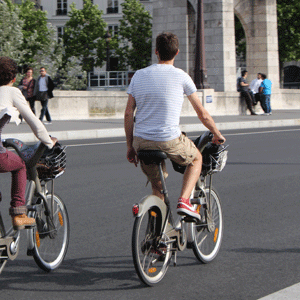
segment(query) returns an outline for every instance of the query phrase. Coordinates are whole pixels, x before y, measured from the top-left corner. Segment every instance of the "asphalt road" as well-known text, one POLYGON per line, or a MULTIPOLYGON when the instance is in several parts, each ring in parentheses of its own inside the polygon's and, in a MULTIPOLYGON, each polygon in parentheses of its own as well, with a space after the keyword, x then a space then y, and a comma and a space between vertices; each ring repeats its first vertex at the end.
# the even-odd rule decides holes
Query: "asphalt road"
MULTIPOLYGON (((144 287, 140 282, 135 272, 131 256, 131 233, 134 220, 131 213, 131 205, 150 192, 150 188, 145 186, 146 180, 140 169, 128 163, 125 158, 126 146, 123 139, 111 139, 92 141, 81 141, 67 142, 68 165, 66 173, 56 181, 56 191, 66 203, 70 218, 71 231, 69 249, 63 265, 53 273, 47 274, 37 268, 32 258, 26 256, 26 233, 22 233, 22 243, 19 256, 15 261, 9 261, 0 277, 1 299, 182 299, 257 299, 299 282, 300 278, 299 183, 300 148, 299 127, 275 129, 234 131, 223 132, 229 145, 228 163, 223 172, 214 176, 214 185, 218 191, 222 201, 225 225, 223 241, 219 255, 213 263, 206 265, 199 264, 190 249, 178 254, 177 267, 171 265, 164 279, 158 286, 151 288, 144 287)), ((168 163, 169 177, 167 183, 174 211, 180 188, 181 175, 174 172, 168 163)), ((8 221, 10 174, 1 174, 0 188, 4 199, 0 206, 3 217, 8 221)))

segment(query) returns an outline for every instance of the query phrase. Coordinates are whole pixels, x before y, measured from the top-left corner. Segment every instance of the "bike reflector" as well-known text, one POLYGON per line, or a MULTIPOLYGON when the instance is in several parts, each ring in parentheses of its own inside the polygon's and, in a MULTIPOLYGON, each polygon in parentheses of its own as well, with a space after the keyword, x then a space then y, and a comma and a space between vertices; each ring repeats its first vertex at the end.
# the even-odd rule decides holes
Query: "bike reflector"
POLYGON ((137 204, 133 205, 132 212, 133 212, 133 216, 136 217, 138 215, 139 211, 139 206, 140 205, 137 204))

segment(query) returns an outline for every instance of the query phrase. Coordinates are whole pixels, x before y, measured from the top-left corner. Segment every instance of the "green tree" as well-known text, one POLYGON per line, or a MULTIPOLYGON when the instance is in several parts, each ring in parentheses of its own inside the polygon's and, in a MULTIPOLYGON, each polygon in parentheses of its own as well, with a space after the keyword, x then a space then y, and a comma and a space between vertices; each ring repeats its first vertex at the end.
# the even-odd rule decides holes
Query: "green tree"
POLYGON ((70 5, 71 10, 68 14, 70 18, 64 28, 64 33, 63 38, 65 50, 65 59, 66 63, 72 56, 78 58, 82 66, 84 71, 91 71, 94 66, 102 66, 105 58, 105 51, 106 47, 104 38, 103 38, 107 24, 102 17, 103 12, 99 10, 97 5, 93 5, 90 0, 85 0, 84 2, 83 9, 76 9, 75 2, 70 5))
POLYGON ((277 0, 278 31, 279 52, 280 64, 282 68, 283 63, 287 61, 300 60, 300 0, 277 0))
POLYGON ((119 69, 125 70, 130 67, 135 70, 148 66, 151 61, 152 39, 152 24, 151 22, 152 18, 149 12, 147 12, 142 4, 136 0, 125 0, 125 2, 121 4, 123 16, 120 22, 119 33, 117 37, 119 46, 116 50, 116 54, 119 59, 119 69))
POLYGON ((23 34, 22 30, 23 26, 23 21, 19 19, 19 10, 13 4, 10 0, 4 2, 0 2, 0 56, 8 56, 15 60, 19 63, 23 59, 24 53, 22 49, 22 44, 23 34))
POLYGON ((54 35, 54 31, 52 27, 48 26, 47 17, 47 13, 43 11, 35 9, 33 2, 29 0, 25 0, 19 5, 19 17, 23 22, 22 32, 23 32, 23 40, 22 48, 25 52, 23 62, 25 64, 31 64, 35 62, 37 55, 48 55, 49 49, 53 43, 54 35))
POLYGON ((236 54, 237 56, 244 60, 246 59, 246 38, 244 30, 242 25, 240 21, 236 15, 235 16, 235 36, 236 54))

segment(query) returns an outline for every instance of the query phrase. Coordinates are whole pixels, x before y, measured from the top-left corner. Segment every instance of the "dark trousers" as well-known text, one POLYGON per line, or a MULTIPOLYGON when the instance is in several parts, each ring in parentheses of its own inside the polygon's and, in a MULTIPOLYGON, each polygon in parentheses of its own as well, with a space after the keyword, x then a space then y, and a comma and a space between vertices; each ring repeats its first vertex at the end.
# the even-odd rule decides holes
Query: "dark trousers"
POLYGON ((50 122, 51 122, 51 118, 48 108, 48 99, 46 100, 41 101, 42 108, 41 111, 40 118, 38 118, 42 121, 45 115, 47 121, 50 122))
POLYGON ((241 92, 241 97, 244 98, 246 103, 247 107, 251 113, 254 113, 252 106, 252 98, 249 92, 247 91, 241 91, 240 94, 241 92))
POLYGON ((37 96, 37 99, 40 100, 42 106, 41 113, 39 118, 42 122, 44 117, 45 115, 48 122, 51 122, 51 117, 48 108, 48 96, 47 92, 39 92, 37 96))
POLYGON ((32 97, 27 99, 29 101, 30 107, 33 113, 35 114, 35 97, 32 97))

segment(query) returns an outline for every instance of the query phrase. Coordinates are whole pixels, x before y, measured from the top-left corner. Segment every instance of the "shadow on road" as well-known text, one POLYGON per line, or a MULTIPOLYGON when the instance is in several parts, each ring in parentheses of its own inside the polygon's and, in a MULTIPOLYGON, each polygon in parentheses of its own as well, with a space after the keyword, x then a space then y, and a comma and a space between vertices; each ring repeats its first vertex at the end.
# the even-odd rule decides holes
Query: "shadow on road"
POLYGON ((145 288, 139 280, 134 269, 132 260, 130 256, 107 256, 105 257, 99 257, 65 260, 61 267, 56 271, 49 273, 45 273, 28 260, 19 260, 15 262, 9 262, 0 277, 0 282, 1 290, 12 290, 16 288, 16 284, 18 290, 41 292, 68 291, 76 291, 80 292, 93 291, 128 290, 145 288))

